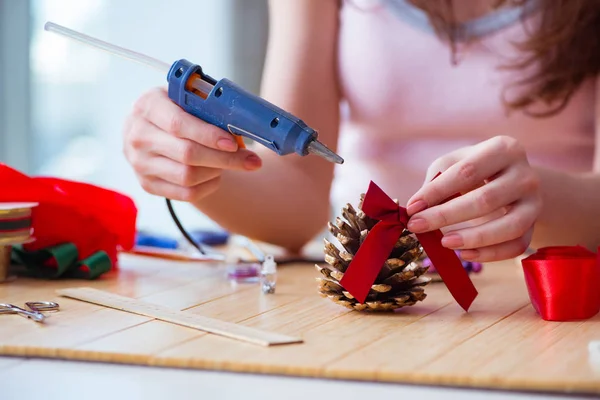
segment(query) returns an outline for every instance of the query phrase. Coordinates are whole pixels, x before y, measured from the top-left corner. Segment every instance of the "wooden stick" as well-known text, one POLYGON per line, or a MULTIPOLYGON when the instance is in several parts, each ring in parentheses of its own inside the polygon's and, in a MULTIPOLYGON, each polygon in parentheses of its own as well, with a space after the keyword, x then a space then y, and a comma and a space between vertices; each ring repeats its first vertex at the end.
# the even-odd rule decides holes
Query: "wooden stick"
POLYGON ((265 331, 215 319, 180 311, 103 291, 86 287, 82 288, 74 288, 60 289, 55 292, 59 295, 115 309, 149 317, 219 335, 264 346, 301 343, 302 339, 265 331))
POLYGON ((12 246, 10 245, 0 245, 0 283, 7 282, 11 280, 9 275, 10 273, 11 258, 12 246))

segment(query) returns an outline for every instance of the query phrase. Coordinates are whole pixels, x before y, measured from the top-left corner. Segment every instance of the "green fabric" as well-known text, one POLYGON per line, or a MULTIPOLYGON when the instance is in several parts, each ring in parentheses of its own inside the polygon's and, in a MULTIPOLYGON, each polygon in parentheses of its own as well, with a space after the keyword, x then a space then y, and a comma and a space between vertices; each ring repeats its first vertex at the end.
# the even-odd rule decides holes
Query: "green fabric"
POLYGON ((25 251, 22 247, 16 246, 12 248, 12 262, 16 264, 24 267, 23 274, 33 277, 45 279, 72 278, 92 280, 111 270, 111 261, 108 255, 103 251, 96 252, 87 258, 80 261, 77 247, 71 243, 62 244, 34 251, 25 251), (54 260, 54 265, 49 265, 52 260, 54 260))

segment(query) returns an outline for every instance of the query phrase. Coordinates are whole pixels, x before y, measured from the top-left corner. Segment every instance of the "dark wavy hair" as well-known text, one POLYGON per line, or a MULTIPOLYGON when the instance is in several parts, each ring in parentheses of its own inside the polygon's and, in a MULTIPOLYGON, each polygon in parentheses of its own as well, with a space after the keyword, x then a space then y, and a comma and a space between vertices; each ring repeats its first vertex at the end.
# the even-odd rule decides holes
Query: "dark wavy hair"
MULTIPOLYGON (((600 0, 533 0, 537 2, 536 17, 540 19, 535 26, 535 30, 528 33, 527 39, 515 45, 524 56, 520 61, 502 67, 514 70, 533 70, 515 82, 515 85, 525 87, 525 91, 511 100, 503 99, 509 110, 522 110, 530 115, 541 117, 553 115, 565 108, 572 96, 583 82, 598 75, 600 71, 600 0), (534 106, 540 102, 548 106, 547 110, 540 112, 533 111, 534 106)), ((449 42, 453 53, 455 52, 456 22, 454 17, 452 0, 410 0, 413 4, 426 12, 432 25, 439 36, 449 42)), ((498 0, 494 7, 516 5, 523 5, 530 0, 498 0)))

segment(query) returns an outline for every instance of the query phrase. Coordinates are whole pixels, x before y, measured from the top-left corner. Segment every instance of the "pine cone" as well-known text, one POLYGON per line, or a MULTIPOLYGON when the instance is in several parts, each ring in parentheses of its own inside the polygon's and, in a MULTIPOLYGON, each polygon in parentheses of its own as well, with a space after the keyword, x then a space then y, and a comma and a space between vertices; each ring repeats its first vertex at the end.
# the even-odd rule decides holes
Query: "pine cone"
POLYGON ((320 294, 343 306, 360 311, 392 311, 399 308, 413 305, 417 302, 425 299, 424 286, 430 282, 431 278, 424 276, 427 271, 428 267, 416 262, 424 251, 415 235, 405 229, 381 269, 364 303, 360 303, 340 285, 340 281, 353 258, 369 232, 375 225, 377 221, 369 217, 361 210, 364 197, 362 193, 358 212, 350 203, 344 207, 342 213, 343 219, 338 217, 335 224, 329 223, 327 227, 341 245, 341 249, 337 247, 326 239, 324 247, 326 265, 322 267, 316 264, 317 270, 325 277, 317 278, 320 294))

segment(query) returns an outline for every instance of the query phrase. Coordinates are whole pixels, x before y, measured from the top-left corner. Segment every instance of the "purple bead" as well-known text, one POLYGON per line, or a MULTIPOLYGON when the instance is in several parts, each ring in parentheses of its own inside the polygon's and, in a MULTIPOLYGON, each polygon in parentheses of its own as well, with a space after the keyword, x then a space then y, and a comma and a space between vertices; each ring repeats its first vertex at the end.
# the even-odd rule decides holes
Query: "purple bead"
POLYGON ((471 262, 464 262, 463 265, 464 269, 469 273, 473 271, 473 267, 471 262))
POLYGON ((436 270, 434 266, 433 266, 429 257, 425 257, 427 258, 424 258, 422 263, 424 267, 429 267, 428 272, 432 272, 432 273, 436 272, 436 270))
MULTIPOLYGON (((459 255, 459 251, 455 251, 456 255, 458 256, 464 269, 469 273, 477 273, 481 272, 482 268, 482 263, 476 262, 465 261, 460 259, 459 255)), ((432 265, 431 260, 427 257, 423 259, 422 264, 425 267, 429 267, 428 272, 433 273, 437 272, 434 265, 432 265)))
POLYGON ((482 268, 482 263, 477 262, 473 262, 472 265, 473 271, 476 273, 481 272, 482 268))

